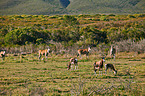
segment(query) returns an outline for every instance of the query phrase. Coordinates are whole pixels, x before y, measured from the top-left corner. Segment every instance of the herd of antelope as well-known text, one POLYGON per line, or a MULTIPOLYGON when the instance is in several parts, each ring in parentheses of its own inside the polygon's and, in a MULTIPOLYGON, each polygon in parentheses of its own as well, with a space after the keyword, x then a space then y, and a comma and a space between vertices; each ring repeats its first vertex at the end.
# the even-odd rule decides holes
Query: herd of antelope
MULTIPOLYGON (((104 57, 100 60, 102 61, 96 62, 96 60, 93 66, 94 66, 94 71, 96 75, 96 71, 99 70, 99 74, 100 76, 100 71, 102 76, 103 65, 104 67, 105 58, 104 57)), ((107 63, 109 64, 105 64, 105 72, 107 75, 107 70, 110 69, 111 69, 111 72, 113 69, 115 76, 117 74, 117 70, 115 68, 113 64, 107 63)))
MULTIPOLYGON (((99 70, 99 76, 101 71, 101 75, 102 73, 102 72, 105 60, 105 57, 103 57, 100 61, 96 62, 96 60, 93 65, 95 74, 96 74, 96 71, 99 70)), ((78 69, 78 60, 74 57, 75 58, 71 58, 68 65, 68 70, 71 68, 73 71, 73 66, 75 66, 75 69, 78 69)), ((76 55, 81 57, 79 58, 83 58, 80 56, 83 54, 85 54, 88 59, 88 55, 91 50, 91 49, 89 46, 88 49, 78 49, 78 55, 76 55)), ((114 71, 114 74, 117 74, 117 70, 115 68, 113 64, 107 63, 109 64, 105 64, 105 72, 107 75, 107 70, 110 69, 114 71)), ((116 51, 114 46, 113 48, 112 45, 110 51, 111 59, 113 55, 114 59, 115 61, 115 55, 116 51)))
MULTIPOLYGON (((103 65, 104 67, 103 63, 104 65, 105 60, 104 56, 101 60, 102 61, 96 62, 95 60, 93 67, 94 65, 94 71, 96 75, 96 71, 99 70, 99 76, 101 71, 101 75, 102 75, 103 65)), ((75 66, 75 70, 78 69, 78 60, 75 58, 71 58, 68 65, 68 69, 67 67, 68 70, 71 69, 73 70, 74 65, 75 66)), ((107 75, 107 70, 110 69, 114 71, 114 74, 117 74, 117 70, 115 68, 113 64, 107 63, 109 64, 105 64, 105 72, 107 75)))
MULTIPOLYGON (((100 76, 100 71, 102 75, 103 65, 104 67, 105 58, 104 57, 100 60, 102 61, 97 62, 95 61, 93 65, 95 74, 96 74, 96 71, 99 70, 99 74, 100 76)), ((73 66, 75 66, 75 70, 78 69, 78 60, 74 57, 75 58, 71 58, 69 62, 67 70, 68 69, 69 71, 69 69, 73 70, 73 66)), ((79 56, 81 58, 82 58, 81 55, 85 54, 88 59, 89 52, 90 54, 91 48, 89 47, 86 49, 78 49, 77 53, 78 52, 77 58, 79 56)), ((48 54, 49 54, 50 50, 49 47, 48 49, 42 50, 40 50, 38 51, 39 55, 39 61, 40 61, 42 56, 44 55, 46 59, 48 54)), ((117 74, 117 70, 115 70, 115 68, 113 64, 105 64, 105 72, 107 75, 107 70, 110 69, 114 71, 114 74, 117 74)), ((115 55, 116 51, 114 47, 111 46, 110 53, 112 59, 112 55, 114 58, 115 61, 115 55)), ((0 58, 1 56, 3 61, 5 58, 5 54, 6 52, 5 51, 1 51, 0 54, 0 58)), ((44 60, 44 58, 41 59, 44 60)))

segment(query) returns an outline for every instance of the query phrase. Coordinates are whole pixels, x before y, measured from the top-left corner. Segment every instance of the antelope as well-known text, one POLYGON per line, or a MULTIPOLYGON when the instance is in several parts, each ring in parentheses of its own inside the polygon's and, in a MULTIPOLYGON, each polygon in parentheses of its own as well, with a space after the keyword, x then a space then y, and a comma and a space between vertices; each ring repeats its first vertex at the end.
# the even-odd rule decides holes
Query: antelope
POLYGON ((111 58, 111 60, 113 56, 114 58, 114 62, 115 60, 115 56, 116 50, 114 46, 111 46, 110 52, 111 58))
POLYGON ((3 61, 5 58, 5 51, 1 51, 0 54, 0 58, 1 56, 3 61))
POLYGON ((48 54, 50 50, 49 48, 44 50, 39 50, 39 61, 41 57, 41 56, 45 55, 45 57, 46 59, 48 54))
POLYGON ((105 64, 105 71, 106 75, 107 73, 108 68, 109 68, 114 71, 114 74, 117 74, 117 70, 115 70, 115 68, 113 64, 105 64))
POLYGON ((75 65, 75 69, 78 69, 78 60, 75 58, 71 58, 67 69, 69 70, 71 67, 73 70, 72 66, 73 68, 73 65, 75 65))
POLYGON ((81 55, 82 54, 86 54, 86 57, 88 57, 88 55, 91 49, 90 48, 89 46, 88 49, 78 49, 78 53, 77 57, 80 56, 78 57, 82 58, 81 55))
POLYGON ((104 57, 101 59, 101 61, 97 62, 95 61, 95 63, 94 63, 94 71, 96 75, 97 68, 99 70, 99 74, 100 74, 100 72, 101 72, 102 75, 103 64, 105 61, 104 57), (100 71, 101 70, 101 71, 100 71))

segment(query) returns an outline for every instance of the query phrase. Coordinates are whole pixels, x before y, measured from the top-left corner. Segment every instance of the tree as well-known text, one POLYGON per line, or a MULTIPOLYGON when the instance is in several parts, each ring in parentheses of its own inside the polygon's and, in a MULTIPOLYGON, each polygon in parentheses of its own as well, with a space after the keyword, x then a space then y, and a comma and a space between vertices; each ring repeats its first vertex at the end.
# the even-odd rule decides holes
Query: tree
POLYGON ((40 41, 39 37, 40 38, 43 38, 43 41, 41 39, 41 43, 42 42, 44 42, 48 40, 49 37, 47 33, 43 31, 40 31, 40 32, 34 29, 30 28, 21 28, 23 29, 19 28, 17 29, 15 29, 6 34, 5 38, 4 39, 5 43, 9 44, 13 44, 24 45, 26 41, 29 42, 31 42, 36 43, 36 39, 38 41, 40 41))

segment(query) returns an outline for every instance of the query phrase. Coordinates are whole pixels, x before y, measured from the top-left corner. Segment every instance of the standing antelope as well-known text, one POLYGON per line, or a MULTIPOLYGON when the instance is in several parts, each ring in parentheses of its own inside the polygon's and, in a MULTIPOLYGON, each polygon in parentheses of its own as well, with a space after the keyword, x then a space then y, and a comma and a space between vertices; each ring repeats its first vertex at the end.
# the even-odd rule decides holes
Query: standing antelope
POLYGON ((106 75, 107 73, 108 68, 109 68, 114 71, 114 74, 117 74, 117 70, 115 70, 115 68, 113 64, 105 64, 105 71, 106 75))
POLYGON ((115 56, 116 50, 114 46, 111 46, 110 52, 111 58, 111 60, 113 56, 114 58, 114 62, 115 60, 115 56))
POLYGON ((102 75, 103 64, 105 61, 104 57, 100 60, 102 61, 96 62, 95 62, 93 66, 94 66, 94 71, 96 75, 97 68, 99 71, 99 76, 100 74, 100 70, 101 68, 101 73, 102 75))
POLYGON ((1 51, 0 54, 0 58, 1 56, 3 61, 5 58, 5 51, 1 51))
POLYGON ((78 69, 78 60, 75 58, 71 58, 67 69, 69 70, 71 67, 73 70, 72 66, 73 68, 73 65, 75 65, 75 69, 78 69))
POLYGON ((90 48, 89 46, 88 49, 78 49, 78 53, 77 57, 80 56, 78 57, 82 58, 81 55, 82 54, 86 54, 86 57, 88 57, 88 55, 91 49, 90 48))
POLYGON ((39 50, 39 61, 41 57, 41 56, 45 55, 45 57, 46 59, 48 54, 50 50, 49 48, 44 50, 39 50))

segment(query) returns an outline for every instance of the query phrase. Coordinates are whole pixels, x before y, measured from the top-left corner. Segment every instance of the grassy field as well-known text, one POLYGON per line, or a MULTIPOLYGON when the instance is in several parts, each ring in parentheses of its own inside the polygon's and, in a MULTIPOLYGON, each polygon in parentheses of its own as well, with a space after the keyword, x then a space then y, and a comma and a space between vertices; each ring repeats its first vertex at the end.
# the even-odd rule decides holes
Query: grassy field
POLYGON ((78 58, 79 69, 77 70, 67 70, 67 65, 71 56, 63 56, 53 55, 49 56, 47 60, 43 61, 38 61, 38 55, 34 54, 27 55, 23 58, 11 56, 6 57, 4 61, 0 60, 0 95, 29 95, 33 96, 52 95, 56 96, 57 95, 62 95, 66 96, 73 95, 111 95, 109 96, 116 95, 132 95, 137 96, 135 95, 144 96, 145 94, 145 54, 138 54, 134 56, 134 53, 119 53, 117 56, 116 61, 111 60, 109 57, 106 57, 106 62, 104 63, 113 63, 118 71, 118 74, 116 75, 108 71, 107 75, 106 76, 104 68, 103 70, 103 74, 99 76, 99 71, 95 76, 93 69, 93 65, 94 61, 99 61, 100 57, 93 55, 91 55, 87 60, 84 56, 82 60, 78 58))

